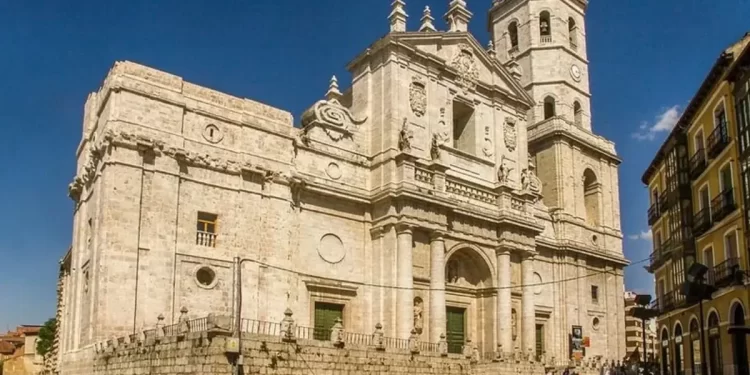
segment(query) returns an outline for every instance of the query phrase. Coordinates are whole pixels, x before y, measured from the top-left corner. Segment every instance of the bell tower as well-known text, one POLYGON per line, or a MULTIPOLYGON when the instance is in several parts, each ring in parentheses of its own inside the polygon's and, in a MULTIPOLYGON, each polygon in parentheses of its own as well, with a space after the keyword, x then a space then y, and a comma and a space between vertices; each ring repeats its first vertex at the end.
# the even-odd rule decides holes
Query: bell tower
POLYGON ((587 7, 587 0, 495 0, 489 14, 489 28, 499 61, 507 65, 517 63, 521 74, 521 83, 538 104, 530 114, 530 123, 537 123, 552 117, 559 116, 581 128, 591 131, 590 98, 585 31, 585 11, 587 7))

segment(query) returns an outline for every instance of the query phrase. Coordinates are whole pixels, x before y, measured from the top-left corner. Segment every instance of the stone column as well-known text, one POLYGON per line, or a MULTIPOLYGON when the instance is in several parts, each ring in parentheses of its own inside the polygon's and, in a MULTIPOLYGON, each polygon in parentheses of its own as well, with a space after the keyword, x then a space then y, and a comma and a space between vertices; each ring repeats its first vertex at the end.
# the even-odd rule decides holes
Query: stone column
POLYGON ((534 289, 537 287, 531 286, 534 282, 534 270, 533 265, 535 253, 528 252, 523 255, 522 264, 522 282, 523 286, 522 295, 522 337, 523 353, 529 355, 534 354, 536 349, 536 325, 535 312, 534 289))
POLYGON ((439 342, 441 334, 446 333, 446 308, 445 285, 445 250, 444 233, 437 231, 432 233, 431 242, 431 250, 430 289, 430 310, 429 314, 430 318, 430 342, 435 343, 439 342))
POLYGON ((409 339, 414 325, 413 300, 413 282, 412 227, 405 225, 399 225, 396 227, 397 233, 397 295, 396 318, 397 336, 400 339, 409 339))
POLYGON ((513 350, 511 312, 512 307, 511 296, 511 254, 509 249, 501 248, 496 251, 497 261, 497 299, 496 314, 497 333, 498 337, 497 341, 499 348, 502 352, 510 354, 513 350))

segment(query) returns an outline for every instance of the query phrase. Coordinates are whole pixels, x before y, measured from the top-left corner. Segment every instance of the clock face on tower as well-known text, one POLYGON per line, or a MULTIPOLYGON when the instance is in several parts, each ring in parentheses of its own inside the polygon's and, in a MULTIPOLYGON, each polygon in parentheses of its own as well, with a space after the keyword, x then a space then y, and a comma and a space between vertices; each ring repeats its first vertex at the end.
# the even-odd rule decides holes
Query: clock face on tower
POLYGON ((581 72, 578 66, 574 64, 573 64, 570 69, 570 72, 572 77, 576 82, 580 81, 581 77, 581 72))

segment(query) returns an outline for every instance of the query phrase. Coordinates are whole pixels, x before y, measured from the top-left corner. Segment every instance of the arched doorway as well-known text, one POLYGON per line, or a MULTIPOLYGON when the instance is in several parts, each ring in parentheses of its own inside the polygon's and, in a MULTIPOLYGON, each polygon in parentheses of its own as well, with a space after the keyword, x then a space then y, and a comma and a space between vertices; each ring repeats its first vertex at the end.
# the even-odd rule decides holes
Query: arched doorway
POLYGON ((690 335, 690 346, 691 365, 690 365, 692 374, 698 374, 701 368, 701 344, 699 324, 697 319, 693 318, 690 323, 689 327, 690 335))
MULTIPOLYGON (((733 335, 732 340, 733 357, 735 366, 736 374, 739 375, 750 375, 750 371, 748 361, 746 336, 745 333, 738 333, 733 335)), ((735 326, 745 326, 745 315, 743 305, 736 302, 731 310, 731 324, 735 326)))
POLYGON ((662 374, 670 374, 670 367, 669 344, 669 334, 666 327, 662 329, 661 340, 661 358, 662 374))
POLYGON ((723 374, 723 364, 720 333, 719 326, 719 315, 714 311, 710 313, 708 320, 708 362, 711 374, 723 374))
POLYGON ((446 264, 446 336, 449 352, 454 353, 460 353, 465 342, 469 337, 482 351, 492 351, 494 331, 493 319, 494 313, 494 287, 492 282, 493 278, 490 265, 480 249, 469 246, 462 246, 458 245, 448 253, 446 264))
POLYGON ((675 375, 684 375, 684 363, 683 340, 683 333, 681 325, 678 323, 675 328, 674 333, 674 361, 675 375))

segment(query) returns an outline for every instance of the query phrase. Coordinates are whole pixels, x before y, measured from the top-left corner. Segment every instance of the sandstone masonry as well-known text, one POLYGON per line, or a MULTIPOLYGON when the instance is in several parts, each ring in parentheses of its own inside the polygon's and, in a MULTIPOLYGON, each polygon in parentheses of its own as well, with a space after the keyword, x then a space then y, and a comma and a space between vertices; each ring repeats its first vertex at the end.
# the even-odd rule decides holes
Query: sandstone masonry
POLYGON ((419 32, 406 31, 403 1, 395 0, 389 20, 392 31, 350 62, 351 86, 342 92, 335 76, 296 125, 289 112, 192 84, 177 76, 130 62, 117 62, 98 91, 89 95, 85 105, 81 144, 77 151, 77 174, 68 191, 76 203, 71 250, 61 267, 59 336, 51 366, 61 373, 84 373, 65 364, 84 363, 95 342, 135 334, 153 326, 160 315, 166 325, 178 322, 184 309, 193 318, 214 314, 278 323, 288 307, 295 312, 296 321, 325 337, 337 319, 351 332, 369 333, 380 322, 386 336, 404 341, 417 334, 420 341, 435 344, 444 336, 452 353, 457 353, 470 339, 480 352, 567 364, 571 355, 570 332, 577 325, 591 342, 584 359, 621 359, 624 355, 623 258, 619 211, 618 164, 613 143, 593 134, 588 119, 588 81, 585 75, 585 49, 564 36, 561 20, 575 18, 577 40, 583 40, 584 0, 495 1, 490 12, 494 45, 484 48, 466 31, 471 14, 462 0, 453 0, 446 15, 451 30, 435 31, 427 8, 419 32), (500 40, 511 40, 516 32, 515 46, 499 52, 500 40), (561 66, 575 59, 576 69, 561 66), (511 28, 512 18, 524 24, 511 28), (540 92, 555 94, 552 102, 540 92))

